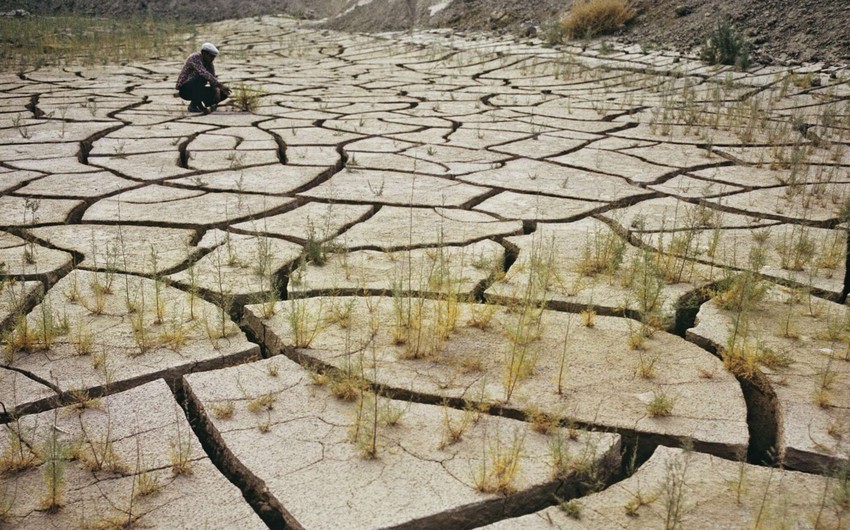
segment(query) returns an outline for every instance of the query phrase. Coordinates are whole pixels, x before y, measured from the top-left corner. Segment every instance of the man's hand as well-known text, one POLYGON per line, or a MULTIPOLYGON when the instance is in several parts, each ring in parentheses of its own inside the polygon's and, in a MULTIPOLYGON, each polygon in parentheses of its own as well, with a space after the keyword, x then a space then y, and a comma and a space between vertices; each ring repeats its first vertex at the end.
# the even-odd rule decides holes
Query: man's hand
POLYGON ((230 97, 232 93, 232 90, 227 86, 222 84, 221 89, 222 94, 226 97, 230 97))

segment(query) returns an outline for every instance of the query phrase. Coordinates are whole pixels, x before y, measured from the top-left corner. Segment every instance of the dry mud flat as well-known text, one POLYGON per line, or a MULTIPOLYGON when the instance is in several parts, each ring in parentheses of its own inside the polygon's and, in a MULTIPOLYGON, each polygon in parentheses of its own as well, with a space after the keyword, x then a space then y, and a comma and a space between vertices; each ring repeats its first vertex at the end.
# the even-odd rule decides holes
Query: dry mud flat
POLYGON ((651 458, 631 477, 601 492, 573 501, 561 507, 553 508, 520 518, 507 520, 485 527, 494 530, 517 528, 539 529, 644 528, 682 527, 687 528, 789 527, 808 528, 845 528, 847 522, 841 506, 830 499, 835 487, 828 479, 802 473, 754 466, 741 462, 734 462, 707 455, 659 446, 651 458))
POLYGON ((183 527, 191 520, 192 525, 263 528, 263 523, 244 501, 239 490, 222 476, 206 455, 167 386, 160 380, 81 405, 23 417, 7 426, 7 436, 1 441, 4 474, 0 481, 4 510, 4 521, 20 528, 70 527, 109 528, 126 526, 183 527))
POLYGON ((534 432, 527 423, 483 414, 371 396, 369 403, 364 392, 359 401, 344 401, 310 377, 310 373, 284 357, 186 377, 187 395, 200 414, 207 418, 211 438, 227 447, 240 472, 264 484, 286 509, 288 521, 309 528, 331 528, 343 519, 354 527, 470 527, 547 504, 552 496, 575 496, 586 480, 606 481, 619 464, 619 437, 613 434, 578 432, 556 429, 548 435, 534 432), (556 454, 550 447, 550 440, 561 441, 556 454), (564 459, 553 465, 554 456, 564 459))
POLYGON ((0 459, 0 525, 65 527, 77 521, 173 527, 172 514, 191 506, 202 525, 330 528, 347 519, 355 527, 474 527, 488 524, 646 527, 770 525, 792 512, 802 527, 844 528, 848 520, 848 405, 847 216, 850 185, 850 73, 821 65, 736 71, 705 66, 691 58, 597 44, 553 49, 480 35, 463 37, 440 31, 365 36, 303 30, 294 21, 272 17, 207 25, 204 33, 224 50, 218 64, 226 80, 264 90, 253 113, 226 106, 210 116, 188 114, 172 88, 182 57, 123 66, 45 68, 0 76, 0 316, 3 353, 0 380, 4 437, 0 459), (191 454, 193 475, 180 471, 184 454, 191 454))
POLYGON ((687 332, 692 339, 714 348, 736 342, 740 349, 753 351, 765 358, 775 358, 771 365, 763 368, 765 381, 775 393, 777 415, 779 419, 777 447, 784 462, 792 468, 816 472, 828 466, 831 459, 847 453, 847 437, 843 434, 847 427, 850 392, 848 388, 848 348, 836 333, 836 322, 846 320, 846 307, 828 301, 800 298, 798 294, 774 288, 752 306, 752 312, 742 318, 712 301, 702 307, 697 318, 699 325, 687 332))
POLYGON ((309 340, 310 349, 300 349, 295 354, 309 363, 331 366, 344 376, 361 375, 382 386, 441 399, 456 398, 485 403, 498 402, 558 418, 564 417, 605 430, 619 430, 663 437, 669 442, 688 439, 731 457, 745 450, 747 443, 746 409, 739 385, 731 375, 724 373, 721 362, 707 352, 665 332, 657 332, 640 356, 628 348, 628 320, 598 316, 592 328, 570 321, 572 315, 547 311, 538 316, 492 306, 482 309, 466 303, 453 308, 442 302, 416 299, 334 298, 312 298, 279 303, 273 318, 263 321, 262 308, 247 306, 249 324, 273 352, 303 346, 309 340), (675 402, 670 418, 650 414, 650 402, 662 395, 675 402), (634 377, 642 365, 653 364, 653 378, 634 377), (381 327, 371 323, 398 323, 381 327), (570 336, 562 333, 574 325, 570 336), (707 379, 700 374, 717 374, 707 379))

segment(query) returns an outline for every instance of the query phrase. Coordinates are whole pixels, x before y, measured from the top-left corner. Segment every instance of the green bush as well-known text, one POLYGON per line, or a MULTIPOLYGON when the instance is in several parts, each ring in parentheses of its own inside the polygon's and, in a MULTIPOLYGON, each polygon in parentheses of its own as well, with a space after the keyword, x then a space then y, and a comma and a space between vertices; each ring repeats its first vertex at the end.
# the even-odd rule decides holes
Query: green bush
POLYGON ((540 37, 547 46, 553 46, 563 44, 566 39, 566 33, 561 21, 546 21, 541 24, 540 29, 540 37))
POLYGON ((743 70, 749 66, 750 43, 738 32, 728 20, 721 20, 717 25, 715 29, 709 36, 700 56, 702 60, 712 65, 716 64, 733 65, 743 70))

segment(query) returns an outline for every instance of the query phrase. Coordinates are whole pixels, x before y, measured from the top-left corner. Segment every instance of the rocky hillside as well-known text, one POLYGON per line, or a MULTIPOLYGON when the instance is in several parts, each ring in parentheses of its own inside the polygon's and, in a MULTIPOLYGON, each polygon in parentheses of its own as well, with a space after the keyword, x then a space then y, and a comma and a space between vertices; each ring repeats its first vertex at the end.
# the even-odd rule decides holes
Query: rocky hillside
POLYGON ((748 35, 755 47, 755 58, 763 62, 782 61, 803 61, 850 62, 850 0, 643 0, 639 17, 629 31, 628 37, 638 42, 655 43, 675 48, 690 49, 701 45, 719 16, 725 16, 748 35))
MULTIPOLYGON (((569 8, 571 0, 377 0, 255 0, 248 2, 228 0, 0 0, 0 12, 21 8, 37 13, 53 13, 60 9, 96 15, 156 15, 182 18, 193 21, 206 21, 266 14, 285 13, 304 18, 321 19, 324 27, 349 31, 368 32, 403 30, 413 27, 452 27, 463 30, 493 30, 521 35, 529 34, 531 28, 556 22, 569 8)), ((850 3, 846 0, 634 0, 640 14, 619 37, 645 45, 690 50, 698 48, 720 18, 728 18, 753 41, 755 59, 764 62, 814 61, 850 62, 850 3)))

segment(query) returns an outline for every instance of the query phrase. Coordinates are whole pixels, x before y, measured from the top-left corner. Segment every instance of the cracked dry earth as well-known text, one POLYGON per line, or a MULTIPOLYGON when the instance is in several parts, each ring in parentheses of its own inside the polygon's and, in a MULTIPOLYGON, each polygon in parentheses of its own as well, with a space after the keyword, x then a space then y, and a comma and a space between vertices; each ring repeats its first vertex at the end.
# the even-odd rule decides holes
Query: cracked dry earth
POLYGON ((59 527, 502 528, 850 527, 850 316, 846 311, 850 158, 850 73, 813 64, 793 71, 760 67, 745 73, 707 67, 690 58, 597 45, 558 48, 438 31, 366 36, 306 30, 287 19, 269 17, 204 26, 208 39, 221 45, 223 78, 264 89, 252 113, 227 106, 208 116, 188 115, 172 89, 181 58, 121 66, 48 68, 0 76, 0 316, 3 330, 0 527, 59 527))

